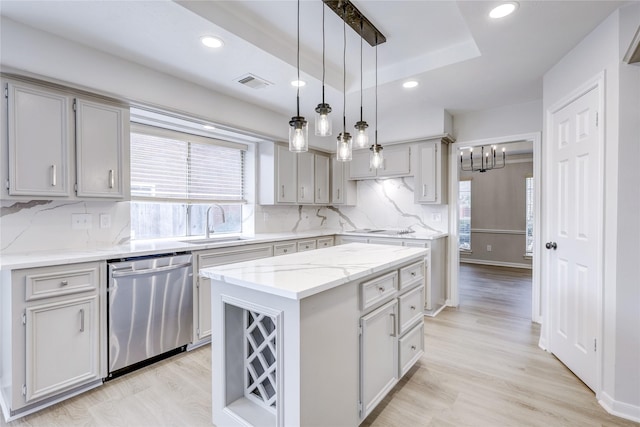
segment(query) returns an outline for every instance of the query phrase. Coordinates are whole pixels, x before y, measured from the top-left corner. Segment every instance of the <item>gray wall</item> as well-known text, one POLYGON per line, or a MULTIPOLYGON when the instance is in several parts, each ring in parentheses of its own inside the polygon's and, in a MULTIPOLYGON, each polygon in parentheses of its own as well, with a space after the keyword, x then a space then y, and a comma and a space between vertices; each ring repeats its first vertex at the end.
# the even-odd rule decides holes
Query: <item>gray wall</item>
POLYGON ((524 257, 526 242, 525 230, 526 226, 525 212, 526 206, 526 197, 525 178, 533 174, 533 161, 531 156, 527 156, 516 163, 509 163, 502 169, 488 171, 484 173, 474 172, 461 172, 460 180, 471 178, 471 243, 472 253, 460 253, 460 261, 497 264, 527 267, 531 267, 531 260, 524 257), (487 251, 487 245, 491 245, 491 251, 487 251))

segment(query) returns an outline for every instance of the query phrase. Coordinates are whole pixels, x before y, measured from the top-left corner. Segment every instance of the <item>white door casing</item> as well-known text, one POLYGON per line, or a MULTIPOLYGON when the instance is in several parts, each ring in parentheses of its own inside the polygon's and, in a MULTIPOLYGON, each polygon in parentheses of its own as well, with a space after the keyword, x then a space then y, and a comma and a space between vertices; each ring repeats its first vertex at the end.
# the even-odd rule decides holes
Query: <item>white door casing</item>
POLYGON ((602 148, 603 142, 602 121, 604 75, 583 87, 547 111, 547 137, 545 190, 546 250, 542 260, 546 281, 547 307, 545 318, 546 326, 540 341, 547 339, 547 349, 555 355, 589 387, 598 393, 600 380, 599 357, 602 311, 602 265, 603 183, 604 177, 602 148))

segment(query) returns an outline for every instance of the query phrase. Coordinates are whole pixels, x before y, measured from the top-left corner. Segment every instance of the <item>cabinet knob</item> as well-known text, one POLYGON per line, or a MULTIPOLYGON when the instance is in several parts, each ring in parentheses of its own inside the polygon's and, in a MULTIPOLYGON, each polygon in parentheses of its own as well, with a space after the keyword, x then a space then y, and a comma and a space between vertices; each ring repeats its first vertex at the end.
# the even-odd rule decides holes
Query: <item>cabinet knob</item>
POLYGON ((385 289, 384 287, 378 287, 379 292, 382 293, 386 290, 385 289))
POLYGON ((410 306, 410 309, 413 311, 417 310, 416 309, 416 307, 414 306, 410 306))
POLYGON ((68 281, 66 280, 62 280, 64 281, 61 281, 60 285, 62 286, 66 286, 68 285, 68 281))
POLYGON ((412 351, 414 351, 418 348, 414 345, 412 345, 411 348, 412 351))
POLYGON ((416 275, 416 272, 414 271, 413 271, 409 274, 413 277, 417 276, 416 275))
POLYGON ((286 253, 288 252, 288 249, 284 249, 283 252, 286 253))

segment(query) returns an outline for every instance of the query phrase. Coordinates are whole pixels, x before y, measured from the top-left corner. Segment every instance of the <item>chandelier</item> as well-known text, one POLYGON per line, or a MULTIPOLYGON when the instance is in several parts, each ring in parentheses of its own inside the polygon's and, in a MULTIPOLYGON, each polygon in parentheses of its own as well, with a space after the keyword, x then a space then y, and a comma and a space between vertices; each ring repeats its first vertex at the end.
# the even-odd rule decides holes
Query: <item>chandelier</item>
POLYGON ((474 166, 473 148, 469 148, 469 162, 464 162, 464 151, 460 150, 460 167, 462 171, 479 172, 483 173, 490 170, 504 168, 506 163, 506 155, 505 148, 502 148, 502 159, 496 156, 496 146, 492 146, 486 153, 483 145, 481 148, 479 166, 477 159, 474 166))

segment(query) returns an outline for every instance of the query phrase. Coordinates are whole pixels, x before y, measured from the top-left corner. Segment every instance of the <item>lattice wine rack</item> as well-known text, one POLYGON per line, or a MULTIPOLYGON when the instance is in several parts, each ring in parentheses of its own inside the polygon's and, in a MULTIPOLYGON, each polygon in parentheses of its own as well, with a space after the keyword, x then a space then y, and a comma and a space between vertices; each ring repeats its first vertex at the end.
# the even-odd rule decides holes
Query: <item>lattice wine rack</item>
POLYGON ((245 396, 249 399, 274 413, 276 412, 277 399, 276 364, 276 326, 275 319, 267 315, 250 310, 244 309, 244 350, 245 396))

